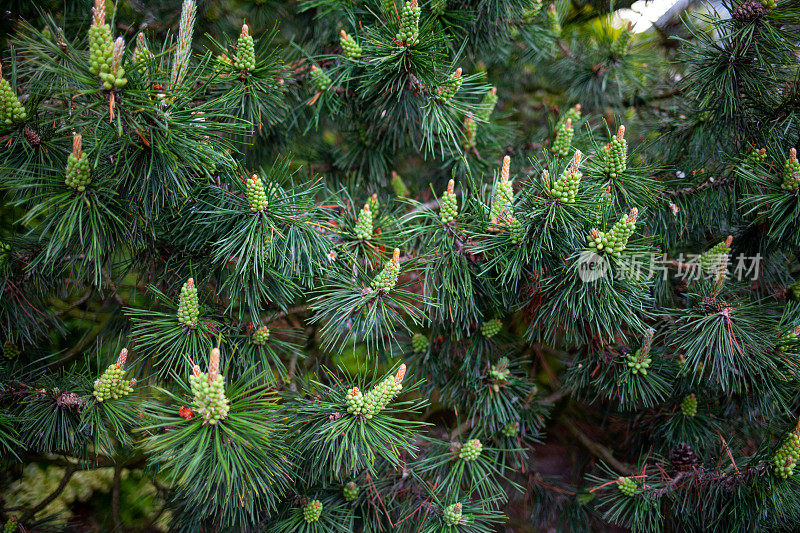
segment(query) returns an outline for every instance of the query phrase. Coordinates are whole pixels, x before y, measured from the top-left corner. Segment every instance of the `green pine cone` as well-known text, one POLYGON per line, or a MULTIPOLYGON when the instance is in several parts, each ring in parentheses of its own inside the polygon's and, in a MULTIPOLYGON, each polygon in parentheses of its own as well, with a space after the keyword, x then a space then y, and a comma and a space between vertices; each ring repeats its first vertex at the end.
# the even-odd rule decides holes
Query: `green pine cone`
POLYGON ((789 158, 785 161, 783 169, 783 180, 781 186, 782 189, 789 191, 797 191, 800 184, 800 162, 797 158, 797 152, 795 148, 791 148, 789 158))
POLYGON ((723 253, 727 255, 731 248, 732 236, 729 236, 725 241, 721 241, 699 256, 698 261, 702 269, 708 271, 714 271, 720 266, 723 253))
POLYGON ((766 153, 766 149, 764 148, 759 149, 753 148, 747 155, 745 159, 746 164, 753 166, 758 166, 766 161, 767 154, 766 153))
POLYGON ((476 144, 477 122, 471 117, 467 116, 464 120, 464 145, 463 143, 464 150, 475 148, 476 144))
POLYGON ((478 109, 475 114, 478 119, 485 122, 488 122, 496 106, 498 99, 496 87, 492 87, 484 96, 478 109))
POLYGON ((190 328, 194 328, 197 326, 199 317, 199 307, 197 290, 191 277, 184 285, 181 290, 177 314, 178 321, 190 328))
POLYGON ((551 4, 548 10, 547 15, 547 24, 548 28, 551 32, 557 36, 561 35, 562 28, 560 22, 559 17, 554 4, 551 4))
POLYGON ((491 338, 499 332, 502 327, 502 321, 496 318, 495 319, 491 319, 485 322, 481 325, 480 330, 483 336, 487 338, 491 338))
POLYGON ((430 344, 429 340, 426 336, 421 333, 415 333, 412 338, 411 342, 414 353, 421 353, 426 352, 430 344))
POLYGON ((348 391, 345 400, 347 407, 347 413, 355 415, 362 414, 365 404, 363 395, 357 387, 354 387, 348 391))
POLYGON ((340 31, 340 44, 346 56, 350 59, 357 60, 361 58, 363 51, 361 47, 357 43, 352 36, 347 34, 344 29, 340 31))
POLYGON ((268 203, 264 185, 261 179, 255 174, 253 174, 246 184, 246 196, 252 212, 258 212, 262 211, 266 208, 268 203))
POLYGON ((399 274, 399 263, 393 259, 388 261, 382 270, 373 280, 371 286, 375 289, 387 292, 394 288, 397 282, 399 274))
POLYGON ((303 516, 306 523, 310 523, 319 521, 322 513, 323 508, 323 504, 318 500, 312 500, 304 507, 303 512, 303 516))
POLYGON ((266 326, 262 326, 261 328, 257 329, 254 333, 252 337, 252 343, 259 346, 264 346, 266 343, 270 336, 270 329, 266 326))
POLYGON ((26 120, 26 112, 9 82, 4 78, 0 77, 0 120, 4 126, 9 126, 26 120))
POLYGON ((240 70, 251 71, 255 69, 256 62, 255 55, 254 40, 252 36, 248 35, 246 36, 242 36, 238 39, 236 53, 233 60, 235 68, 240 70))
POLYGON ((392 171, 391 176, 390 183, 396 196, 401 198, 405 198, 409 196, 410 192, 408 188, 400 175, 396 171, 392 171))
POLYGON ((633 354, 628 354, 626 357, 627 361, 627 365, 631 370, 631 374, 638 374, 647 375, 647 371, 653 359, 647 357, 641 358, 641 348, 633 354))
POLYGON ((354 500, 358 497, 359 491, 360 490, 358 486, 353 480, 344 485, 343 490, 343 494, 346 501, 350 502, 354 500))
POLYGON ((556 125, 555 129, 558 130, 562 129, 568 118, 574 126, 582 117, 581 104, 576 104, 576 105, 568 109, 567 112, 562 115, 556 125))
POLYGON ((773 458, 774 472, 777 477, 786 479, 792 476, 798 460, 800 456, 800 436, 797 431, 789 433, 786 439, 776 452, 773 458))
POLYGON ((611 53, 617 56, 625 56, 629 52, 633 37, 632 24, 630 21, 622 30, 617 38, 611 43, 611 53))
POLYGON ((448 101, 452 99, 461 87, 463 81, 462 74, 462 69, 459 67, 438 90, 441 97, 446 101, 448 101))
POLYGON ((125 379, 125 371, 113 363, 106 370, 99 379, 95 380, 93 394, 99 403, 110 398, 117 399, 127 395, 133 391, 132 382, 125 379))
POLYGON ((394 39, 400 44, 408 47, 416 45, 419 39, 419 25, 421 10, 417 0, 408 0, 403 6, 401 12, 401 17, 400 28, 394 39))
POLYGON ((582 153, 578 150, 574 154, 572 163, 564 171, 559 178, 552 185, 550 189, 550 195, 564 203, 575 203, 581 180, 583 176, 579 169, 582 153))
POLYGON ((373 219, 379 213, 380 205, 378 198, 377 193, 373 193, 367 200, 367 204, 369 205, 370 211, 372 213, 373 219))
MULTIPOLYGON (((406 369, 405 365, 401 365, 398 370, 396 376, 388 376, 376 386, 363 396, 363 403, 360 411, 366 419, 370 419, 381 412, 402 389, 402 383, 406 369)), ((360 393, 356 387, 348 392, 348 400, 352 397, 351 402, 355 405, 359 405, 358 396, 360 393)), ((348 403, 348 412, 350 406, 348 403)))
POLYGON ((684 416, 689 417, 695 417, 697 413, 697 399, 695 394, 691 393, 681 402, 680 407, 682 412, 684 416))
POLYGON ((513 217, 508 220, 507 226, 509 231, 509 236, 513 244, 518 244, 522 241, 523 235, 523 229, 522 224, 518 218, 513 217))
POLYGON ((519 430, 520 425, 518 421, 509 424, 503 427, 501 431, 501 434, 506 437, 512 437, 516 436, 519 430))
POLYGON ((21 352, 18 346, 9 340, 4 343, 3 348, 3 355, 8 359, 13 359, 19 356, 21 352))
POLYGON ((478 439, 471 439, 462 445, 461 449, 459 453, 459 458, 466 462, 470 462, 476 460, 480 455, 482 451, 483 447, 481 441, 478 439))
POLYGON ((562 127, 557 131, 555 139, 551 148, 552 152, 561 156, 566 156, 571 149, 571 144, 574 133, 574 130, 572 126, 572 120, 568 118, 562 127))
POLYGON ((102 72, 110 72, 113 52, 113 40, 110 26, 108 24, 98 25, 91 25, 88 31, 88 36, 90 56, 90 70, 93 74, 98 75, 102 72))
POLYGON ((76 157, 75 153, 71 153, 68 158, 65 175, 66 175, 65 182, 66 185, 81 192, 85 191, 85 189, 91 182, 88 157, 83 153, 76 157))
POLYGON ((627 142, 624 138, 625 126, 620 126, 617 134, 603 150, 603 165, 605 173, 612 178, 615 178, 627 169, 627 142))
POLYGON ((311 80, 313 84, 317 91, 324 92, 331 86, 332 82, 331 78, 325 73, 322 69, 315 65, 313 65, 310 72, 311 80))
POLYGON ((777 0, 759 0, 760 2, 765 8, 770 9, 775 9, 777 6, 777 0))
POLYGON ((490 372, 491 377, 496 381, 507 381, 511 374, 510 370, 508 368, 509 361, 507 357, 502 357, 496 365, 492 365, 490 372))
POLYGON ((789 288, 791 292, 794 299, 796 300, 800 300, 800 280, 794 282, 789 288))
POLYGON ((454 180, 450 180, 448 186, 441 199, 440 204, 440 218, 443 224, 448 224, 454 222, 458 213, 458 204, 456 196, 454 192, 454 180))
POLYGON ((370 209, 369 203, 366 203, 358 215, 354 230, 355 234, 358 239, 367 241, 371 240, 374 232, 372 211, 370 209))
POLYGON ((220 421, 226 419, 229 409, 229 404, 225 392, 225 379, 223 375, 218 374, 212 379, 209 375, 198 371, 189 377, 190 386, 193 396, 193 404, 195 414, 202 417, 205 423, 215 425, 220 421))
POLYGON ((12 517, 7 520, 4 526, 4 533, 14 533, 18 530, 19 526, 18 521, 16 517, 12 517))
POLYGON ((490 210, 490 218, 500 222, 504 221, 513 215, 512 209, 513 199, 513 183, 508 177, 510 161, 507 155, 504 159, 503 167, 500 180, 496 183, 491 205, 490 210))
POLYGON ((139 33, 137 36, 137 41, 131 60, 135 64, 138 71, 141 74, 146 73, 148 66, 148 64, 154 60, 155 56, 148 48, 143 33, 139 33))
POLYGON ((620 477, 617 481, 617 486, 620 491, 625 495, 629 497, 635 496, 638 489, 638 485, 635 480, 629 477, 620 477))
POLYGON ((460 524, 462 519, 462 503, 455 503, 445 508, 443 514, 445 522, 448 525, 454 526, 460 524))
POLYGON ((604 250, 608 253, 618 255, 625 250, 629 239, 636 227, 635 222, 638 215, 638 208, 633 208, 629 215, 622 215, 618 222, 606 233, 593 229, 587 237, 589 247, 597 250, 598 252, 604 250))

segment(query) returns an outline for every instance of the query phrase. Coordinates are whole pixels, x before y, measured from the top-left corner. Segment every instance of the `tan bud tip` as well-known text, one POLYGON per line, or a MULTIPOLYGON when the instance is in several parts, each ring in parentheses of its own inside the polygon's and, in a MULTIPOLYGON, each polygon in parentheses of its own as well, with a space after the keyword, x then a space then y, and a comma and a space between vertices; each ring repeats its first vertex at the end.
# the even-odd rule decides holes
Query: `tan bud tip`
POLYGON ((578 172, 579 168, 582 158, 582 153, 580 150, 576 150, 573 156, 572 162, 571 165, 571 171, 573 174, 577 172, 578 172))
POLYGON ((139 32, 141 33, 138 33, 136 39, 137 43, 137 47, 144 47, 145 45, 145 37, 143 32, 139 32))
POLYGON ((395 383, 399 384, 403 382, 406 372, 407 368, 405 364, 401 364, 397 371, 397 372, 394 378, 395 383))
POLYGON ((418 7, 418 0, 410 0, 411 7, 414 8, 418 7))
POLYGON ((398 175, 396 171, 393 170, 391 173, 392 180, 393 179, 397 179, 398 175))
POLYGON ((762 148, 758 150, 759 155, 762 155, 766 153, 766 148, 762 148))
POLYGON ((73 153, 76 157, 80 157, 82 150, 82 134, 75 134, 73 137, 73 153))
POLYGON ((627 219, 627 222, 632 222, 630 223, 636 222, 636 220, 638 216, 638 208, 634 207, 635 208, 632 208, 629 215, 627 219))
POLYGON ((510 171, 510 156, 506 155, 503 159, 502 165, 501 176, 501 183, 507 183, 509 179, 510 171))
POLYGON ((95 0, 94 5, 92 9, 93 23, 96 26, 101 26, 105 24, 106 13, 106 9, 105 0, 95 0))
POLYGON ((209 378, 214 379, 219 372, 220 358, 220 351, 216 346, 210 350, 209 361, 208 366, 209 378))
POLYGON ((632 21, 628 21, 627 26, 626 24, 627 31, 631 31, 633 27, 633 23, 632 21))
POLYGON ((572 120, 571 118, 567 118, 565 124, 565 129, 569 130, 570 129, 572 128, 572 120))
POLYGON ((462 68, 460 67, 456 69, 456 70, 453 74, 453 78, 459 78, 462 74, 462 68))
POLYGON ((581 104, 579 103, 572 108, 577 112, 580 112, 581 110, 581 104))
POLYGON ((350 391, 350 392, 352 395, 356 395, 359 394, 360 391, 359 391, 358 387, 353 387, 350 391))
POLYGON ((193 278, 189 278, 186 283, 185 286, 186 288, 190 289, 194 287, 194 282, 193 278))
POLYGON ((460 503, 458 503, 453 506, 454 513, 461 513, 462 511, 462 504, 460 503))
POLYGON ((348 36, 345 30, 343 29, 341 30, 340 31, 340 35, 342 39, 347 39, 348 36))
POLYGON ((118 357, 116 364, 116 368, 120 369, 124 368, 126 361, 128 353, 128 351, 126 348, 122 348, 118 357))
POLYGON ((725 242, 725 246, 728 248, 730 248, 732 244, 733 238, 733 237, 734 236, 730 235, 726 238, 725 242))
POLYGON ((598 229, 594 228, 590 231, 590 236, 594 239, 600 237, 600 232, 598 229))
POLYGON ((618 483, 623 483, 625 482, 627 478, 623 476, 620 476, 617 480, 618 483))
POLYGON ((550 4, 549 8, 548 9, 550 13, 554 13, 556 12, 556 8, 554 4, 550 4))
POLYGON ((624 125, 620 125, 617 132, 617 136, 616 136, 618 141, 622 141, 624 137, 625 130, 625 126, 624 125))
POLYGON ((789 155, 789 159, 792 161, 796 160, 797 158, 797 151, 794 147, 790 149, 789 155))
POLYGON ((393 266, 398 267, 399 267, 400 252, 400 248, 395 248, 393 252, 392 261, 393 266))
POLYGON ((241 33, 241 37, 245 37, 249 36, 249 28, 245 21, 242 27, 241 33))
POLYGON ((497 89, 496 87, 492 87, 490 90, 490 92, 492 95, 496 95, 497 93, 497 89))
POLYGON ((194 376, 198 376, 201 374, 201 370, 199 365, 194 364, 192 370, 194 376))
POLYGON ((373 201, 377 201, 377 193, 373 193, 371 196, 371 197, 373 201))
POLYGON ((370 208, 368 203, 365 203, 362 209, 362 211, 366 212, 370 212, 370 208))
POLYGON ((447 193, 451 195, 454 194, 454 187, 455 183, 453 179, 450 179, 447 186, 447 193))
POLYGON ((258 178, 256 174, 253 174, 251 177, 251 181, 255 183, 256 181, 257 183, 258 178))

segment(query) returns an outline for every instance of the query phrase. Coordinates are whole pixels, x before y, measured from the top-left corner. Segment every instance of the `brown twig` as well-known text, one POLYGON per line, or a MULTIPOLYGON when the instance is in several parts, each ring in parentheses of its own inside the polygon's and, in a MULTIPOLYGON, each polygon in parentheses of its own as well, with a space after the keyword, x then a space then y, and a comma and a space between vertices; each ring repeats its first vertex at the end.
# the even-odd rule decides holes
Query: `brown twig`
POLYGON ((611 451, 606 447, 601 444, 594 441, 587 435, 571 420, 565 417, 560 417, 559 421, 590 453, 607 463, 618 472, 622 474, 629 474, 633 472, 633 467, 614 458, 611 451))
POLYGON ((54 491, 49 494, 45 499, 24 514, 21 520, 23 522, 27 521, 41 511, 57 498, 63 491, 73 475, 78 469, 76 466, 66 467, 65 472, 59 484, 54 491))

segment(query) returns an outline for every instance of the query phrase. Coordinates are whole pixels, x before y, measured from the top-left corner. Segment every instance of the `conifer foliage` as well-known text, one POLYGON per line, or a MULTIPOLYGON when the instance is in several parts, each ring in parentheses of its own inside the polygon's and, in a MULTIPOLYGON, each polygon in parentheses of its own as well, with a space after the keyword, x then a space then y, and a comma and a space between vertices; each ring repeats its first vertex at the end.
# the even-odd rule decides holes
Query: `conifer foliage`
POLYGON ((687 13, 679 40, 619 23, 617 3, 522 0, 269 0, 70 3, 43 0, 40 10, 14 6, 12 32, 0 42, 0 518, 6 532, 104 529, 124 531, 416 532, 593 531, 615 527, 635 531, 791 531, 800 520, 800 297, 800 6, 795 0, 725 1, 726 10, 687 13), (84 482, 103 468, 111 482, 84 482))

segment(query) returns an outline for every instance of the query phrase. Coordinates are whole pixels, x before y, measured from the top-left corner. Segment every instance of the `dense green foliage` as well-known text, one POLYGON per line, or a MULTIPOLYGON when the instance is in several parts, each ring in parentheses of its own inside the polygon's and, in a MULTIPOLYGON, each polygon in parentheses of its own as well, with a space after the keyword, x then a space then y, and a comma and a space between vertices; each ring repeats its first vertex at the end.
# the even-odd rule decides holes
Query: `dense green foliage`
POLYGON ((0 511, 7 532, 77 530, 467 532, 601 529, 613 525, 637 531, 793 530, 800 517, 800 392, 800 162, 800 1, 726 3, 724 13, 701 11, 686 16, 679 36, 635 32, 614 15, 624 5, 526 0, 308 0, 167 1, 140 9, 140 1, 17 3, 1 46, 0 123, 0 511))

